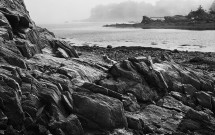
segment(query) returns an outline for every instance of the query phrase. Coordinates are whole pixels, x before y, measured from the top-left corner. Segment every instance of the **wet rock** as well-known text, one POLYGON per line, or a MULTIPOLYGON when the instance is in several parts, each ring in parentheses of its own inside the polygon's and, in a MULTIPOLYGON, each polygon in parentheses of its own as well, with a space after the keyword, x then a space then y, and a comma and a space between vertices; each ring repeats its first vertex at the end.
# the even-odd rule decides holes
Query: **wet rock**
POLYGON ((212 103, 211 99, 212 99, 211 95, 208 94, 208 93, 201 91, 196 93, 195 92, 195 96, 199 104, 204 107, 210 109, 212 109, 212 103))
POLYGON ((136 98, 133 94, 129 93, 127 95, 129 96, 125 97, 124 97, 123 101, 122 99, 123 105, 125 110, 131 112, 135 112, 139 110, 140 110, 140 105, 138 103, 136 98))
MULTIPOLYGON (((148 105, 145 109, 138 113, 132 113, 133 121, 134 119, 138 120, 137 123, 142 123, 138 125, 142 125, 143 122, 144 124, 144 126, 139 126, 142 127, 144 127, 144 132, 147 133, 153 133, 151 132, 162 134, 168 134, 175 133, 177 130, 184 116, 184 114, 173 110, 171 110, 156 106, 157 105, 148 105)), ((135 127, 135 128, 139 128, 139 127, 135 127)))
MULTIPOLYGON (((103 70, 99 69, 96 67, 94 67, 87 63, 87 59, 85 62, 77 60, 68 60, 61 58, 57 58, 49 55, 41 54, 36 54, 36 55, 27 61, 29 65, 31 65, 33 69, 37 69, 43 67, 47 67, 46 68, 46 72, 51 72, 49 73, 56 72, 57 72, 66 76, 73 80, 72 82, 75 82, 77 86, 78 84, 82 85, 84 81, 85 82, 96 82, 94 81, 99 80, 102 78, 106 76, 106 74, 103 70), (63 66, 62 64, 63 62, 63 66)), ((45 68, 42 68, 42 73, 43 71, 44 73, 43 69, 45 69, 45 68)))
POLYGON ((121 100, 123 100, 123 95, 119 93, 113 91, 106 88, 102 87, 101 86, 86 82, 81 86, 84 88, 93 92, 94 93, 98 93, 111 97, 121 100))
POLYGON ((61 50, 60 53, 62 55, 57 55, 57 57, 62 57, 63 54, 63 57, 68 56, 71 58, 71 57, 73 58, 77 58, 79 57, 77 53, 73 47, 67 43, 67 42, 54 39, 53 38, 50 42, 50 44, 53 50, 53 53, 56 54, 57 49, 58 51, 61 50), (62 51, 63 50, 65 51, 62 51))
POLYGON ((67 55, 66 51, 62 50, 64 49, 58 48, 56 52, 55 52, 58 57, 63 58, 69 58, 68 53, 67 55))
POLYGON ((9 33, 7 29, 3 28, 0 28, 0 37, 1 37, 5 40, 11 40, 13 38, 11 33, 9 33))
POLYGON ((10 124, 19 129, 20 129, 22 124, 24 120, 24 113, 21 105, 20 98, 18 92, 15 91, 5 83, 2 81, 0 81, 0 94, 1 108, 5 111, 3 111, 6 116, 8 117, 9 121, 10 124))
POLYGON ((30 58, 36 54, 41 53, 41 49, 35 44, 31 44, 30 42, 20 39, 16 39, 16 40, 15 42, 17 47, 20 51, 24 57, 30 58))
POLYGON ((123 106, 121 102, 119 100, 105 96, 100 94, 84 93, 73 93, 74 105, 76 113, 85 117, 86 117, 92 121, 96 122, 100 127, 107 129, 111 129, 127 127, 127 121, 125 117, 124 112, 123 106))
POLYGON ((164 97, 165 98, 159 100, 157 104, 162 107, 166 108, 180 112, 184 112, 185 113, 189 111, 190 107, 189 107, 185 105, 181 102, 170 96, 168 96, 164 97))
POLYGON ((68 113, 72 113, 73 111, 73 103, 74 105, 73 101, 72 96, 69 92, 64 92, 66 93, 62 95, 62 101, 66 110, 68 113))
POLYGON ((126 113, 126 116, 128 124, 128 128, 138 130, 144 130, 144 122, 139 118, 132 115, 132 113, 126 113))
POLYGON ((41 48, 42 50, 45 46, 42 42, 40 38, 40 36, 36 28, 32 28, 34 29, 28 29, 30 30, 26 31, 25 35, 26 37, 24 38, 31 42, 31 44, 37 45, 38 51, 39 49, 41 54, 41 48))
POLYGON ((204 134, 212 134, 210 133, 214 132, 215 124, 215 120, 211 115, 201 111, 197 111, 192 109, 190 109, 187 113, 185 117, 183 118, 185 118, 182 122, 180 127, 182 127, 182 129, 179 129, 183 131, 184 130, 192 130, 190 131, 196 130, 198 132, 202 132, 204 134))
POLYGON ((115 129, 112 134, 111 132, 109 135, 133 135, 133 133, 125 130, 126 129, 115 129))
POLYGON ((182 86, 184 87, 184 91, 187 96, 189 97, 193 97, 195 93, 196 92, 197 92, 196 88, 189 84, 182 86))
POLYGON ((2 43, 4 42, 0 41, 0 46, 1 44, 0 51, 1 59, 3 60, 0 60, 4 63, 7 63, 14 66, 18 66, 18 67, 26 69, 26 65, 25 61, 24 61, 22 56, 20 52, 17 48, 14 42, 10 41, 2 43))
POLYGON ((8 121, 8 119, 6 115, 1 111, 3 110, 0 110, 0 128, 2 129, 6 129, 8 121))
POLYGON ((43 81, 45 82, 39 82, 42 83, 44 85, 39 92, 39 97, 44 101, 42 102, 53 103, 57 105, 58 105, 61 99, 61 93, 56 85, 53 84, 49 82, 43 81))
POLYGON ((180 130, 185 132, 189 130, 192 131, 193 131, 197 130, 201 128, 201 124, 195 121, 188 119, 186 119, 181 122, 180 130))
POLYGON ((52 123, 50 126, 52 130, 53 134, 54 134, 59 131, 65 135, 83 135, 84 133, 83 129, 80 122, 79 121, 77 117, 78 116, 73 115, 69 115, 71 116, 68 116, 65 120, 57 122, 52 123))

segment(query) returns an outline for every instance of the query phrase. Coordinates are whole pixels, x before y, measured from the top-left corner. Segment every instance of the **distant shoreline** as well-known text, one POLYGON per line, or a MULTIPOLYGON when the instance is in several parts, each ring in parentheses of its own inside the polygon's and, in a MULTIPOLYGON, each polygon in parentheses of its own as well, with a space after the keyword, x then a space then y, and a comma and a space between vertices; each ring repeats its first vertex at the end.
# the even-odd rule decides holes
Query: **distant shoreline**
POLYGON ((141 23, 129 24, 125 23, 117 24, 119 23, 113 24, 105 25, 102 27, 108 27, 125 28, 134 28, 151 29, 174 29, 191 30, 215 30, 215 22, 205 23, 173 23, 157 22, 155 23, 151 23, 145 24, 141 23))

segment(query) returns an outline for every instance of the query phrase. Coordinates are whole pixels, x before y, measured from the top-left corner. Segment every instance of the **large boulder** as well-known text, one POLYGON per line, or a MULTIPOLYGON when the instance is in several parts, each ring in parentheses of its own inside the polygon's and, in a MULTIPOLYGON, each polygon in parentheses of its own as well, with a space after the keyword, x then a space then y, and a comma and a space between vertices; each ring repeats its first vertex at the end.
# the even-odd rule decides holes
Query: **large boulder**
POLYGON ((127 127, 127 122, 124 113, 123 105, 122 104, 119 100, 105 96, 100 94, 86 93, 75 93, 73 94, 74 104, 74 108, 76 113, 87 118, 96 123, 101 127, 105 129, 113 129, 127 127))

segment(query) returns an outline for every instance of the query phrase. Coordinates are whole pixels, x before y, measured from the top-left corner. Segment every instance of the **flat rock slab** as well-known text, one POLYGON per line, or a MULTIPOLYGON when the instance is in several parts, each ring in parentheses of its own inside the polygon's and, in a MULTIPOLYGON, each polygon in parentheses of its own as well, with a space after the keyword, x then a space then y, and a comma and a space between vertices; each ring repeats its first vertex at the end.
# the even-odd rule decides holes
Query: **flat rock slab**
POLYGON ((28 60, 28 64, 34 68, 36 68, 41 67, 39 68, 47 67, 47 70, 52 69, 56 70, 56 72, 60 71, 64 70, 63 71, 65 75, 70 77, 73 80, 77 80, 81 82, 85 81, 89 82, 93 82, 97 80, 100 80, 101 77, 105 77, 106 75, 106 73, 102 70, 98 68, 95 66, 91 65, 87 62, 86 61, 84 62, 80 59, 71 59, 67 60, 62 58, 57 58, 49 55, 41 54, 37 54, 32 58, 28 60))

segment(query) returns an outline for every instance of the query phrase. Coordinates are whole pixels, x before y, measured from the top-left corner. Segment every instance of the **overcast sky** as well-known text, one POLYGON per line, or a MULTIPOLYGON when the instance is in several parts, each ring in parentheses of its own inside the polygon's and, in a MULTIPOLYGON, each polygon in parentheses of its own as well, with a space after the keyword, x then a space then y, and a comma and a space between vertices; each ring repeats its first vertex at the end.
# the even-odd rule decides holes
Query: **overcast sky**
MULTIPOLYGON (((89 18, 91 13, 91 9, 99 5, 106 5, 115 3, 119 3, 124 2, 129 0, 24 0, 29 11, 32 19, 38 24, 57 23, 63 23, 67 21, 71 22, 73 20, 80 20, 89 18)), ((155 4, 155 3, 160 0, 131 0, 133 1, 140 2, 144 2, 143 1, 148 3, 155 4)), ((209 3, 214 0, 190 0, 192 1, 196 1, 200 4, 209 3)), ((180 1, 182 0, 177 0, 180 1)))

